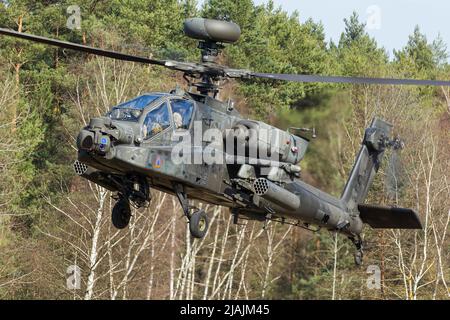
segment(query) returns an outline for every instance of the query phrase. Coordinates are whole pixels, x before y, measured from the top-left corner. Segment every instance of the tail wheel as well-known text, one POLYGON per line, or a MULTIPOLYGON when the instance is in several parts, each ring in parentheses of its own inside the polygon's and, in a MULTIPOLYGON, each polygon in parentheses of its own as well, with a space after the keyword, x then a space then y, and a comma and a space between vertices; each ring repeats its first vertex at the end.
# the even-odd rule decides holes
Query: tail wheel
POLYGON ((190 231, 192 236, 199 239, 203 238, 206 234, 208 230, 209 225, 209 221, 208 217, 205 212, 206 211, 201 210, 194 212, 191 216, 189 222, 190 231))
POLYGON ((112 222, 114 226, 118 229, 123 229, 127 227, 130 221, 131 215, 131 211, 129 203, 126 199, 122 198, 115 204, 115 205, 112 211, 112 222))

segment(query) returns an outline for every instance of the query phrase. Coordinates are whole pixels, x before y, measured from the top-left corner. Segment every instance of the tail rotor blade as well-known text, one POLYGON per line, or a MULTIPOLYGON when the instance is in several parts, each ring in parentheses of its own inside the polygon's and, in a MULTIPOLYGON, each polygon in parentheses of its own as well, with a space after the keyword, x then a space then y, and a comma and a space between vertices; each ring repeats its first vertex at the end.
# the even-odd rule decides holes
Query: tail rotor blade
POLYGON ((400 149, 394 147, 391 151, 391 155, 390 155, 386 170, 385 185, 385 190, 387 195, 389 199, 397 201, 400 192, 401 192, 404 185, 404 169, 400 153, 400 149))

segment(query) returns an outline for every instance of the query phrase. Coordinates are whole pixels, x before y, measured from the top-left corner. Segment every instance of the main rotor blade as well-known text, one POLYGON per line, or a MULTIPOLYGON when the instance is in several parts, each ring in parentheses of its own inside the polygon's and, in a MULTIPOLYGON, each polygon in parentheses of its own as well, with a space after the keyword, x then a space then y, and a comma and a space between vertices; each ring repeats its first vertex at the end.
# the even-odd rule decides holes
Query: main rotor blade
POLYGON ((298 82, 313 83, 321 82, 322 83, 339 83, 362 84, 371 84, 394 85, 417 85, 421 86, 425 85, 432 86, 450 86, 450 81, 432 80, 399 79, 389 78, 379 78, 357 77, 330 76, 310 75, 280 74, 258 73, 250 73, 249 76, 253 78, 263 78, 277 80, 298 82))
POLYGON ((96 55, 115 59, 125 61, 135 62, 149 64, 164 66, 166 61, 152 59, 120 53, 113 51, 96 48, 88 46, 65 41, 57 40, 40 36, 33 35, 2 28, 0 28, 0 34, 14 37, 45 44, 67 49, 83 52, 96 55))
POLYGON ((214 76, 224 76, 234 78, 263 78, 267 79, 298 82, 313 83, 321 82, 326 83, 374 84, 395 85, 411 85, 450 86, 450 81, 430 80, 401 79, 383 78, 353 77, 291 74, 256 73, 244 70, 228 69, 221 66, 214 66, 201 64, 172 61, 158 60, 111 51, 65 41, 58 40, 15 31, 7 29, 0 28, 0 35, 4 35, 63 48, 101 56, 111 58, 118 60, 163 66, 170 69, 180 71, 191 74, 210 74, 214 76))

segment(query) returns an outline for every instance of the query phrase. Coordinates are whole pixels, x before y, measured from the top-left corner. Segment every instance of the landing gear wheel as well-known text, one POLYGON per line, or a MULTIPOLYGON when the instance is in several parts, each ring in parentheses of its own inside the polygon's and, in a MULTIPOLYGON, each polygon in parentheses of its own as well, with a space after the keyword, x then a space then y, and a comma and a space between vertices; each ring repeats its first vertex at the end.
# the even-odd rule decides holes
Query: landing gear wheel
POLYGON ((189 225, 191 234, 194 238, 198 238, 200 239, 204 237, 208 229, 209 225, 209 221, 208 217, 205 212, 206 211, 200 210, 195 212, 191 215, 191 216, 189 220, 189 225))
POLYGON ((114 226, 118 229, 123 229, 127 227, 130 221, 131 215, 131 211, 129 203, 126 199, 122 198, 115 204, 115 205, 112 211, 112 222, 114 226))

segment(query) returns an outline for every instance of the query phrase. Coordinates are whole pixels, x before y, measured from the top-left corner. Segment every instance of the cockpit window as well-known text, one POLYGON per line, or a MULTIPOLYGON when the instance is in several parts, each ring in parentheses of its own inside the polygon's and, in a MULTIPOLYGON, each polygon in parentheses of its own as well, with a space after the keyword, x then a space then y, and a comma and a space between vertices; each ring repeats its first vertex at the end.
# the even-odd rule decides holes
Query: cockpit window
POLYGON ((138 120, 142 113, 144 108, 153 102, 161 97, 163 95, 154 94, 156 95, 144 95, 127 102, 121 104, 115 107, 107 114, 110 118, 114 120, 129 121, 138 121, 138 120))
POLYGON ((167 101, 159 107, 151 111, 146 115, 145 120, 143 126, 143 133, 146 139, 152 138, 154 136, 168 128, 170 125, 170 116, 167 101))
POLYGON ((185 99, 176 99, 171 101, 171 105, 173 114, 173 117, 176 129, 188 129, 192 118, 193 112, 194 107, 193 102, 185 99))
POLYGON ((132 121, 137 122, 142 113, 142 110, 135 109, 129 108, 122 108, 114 107, 108 114, 109 117, 114 120, 127 121, 132 121))

